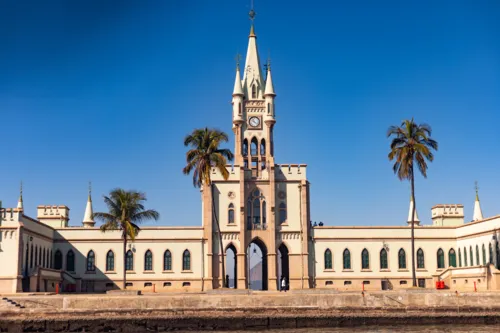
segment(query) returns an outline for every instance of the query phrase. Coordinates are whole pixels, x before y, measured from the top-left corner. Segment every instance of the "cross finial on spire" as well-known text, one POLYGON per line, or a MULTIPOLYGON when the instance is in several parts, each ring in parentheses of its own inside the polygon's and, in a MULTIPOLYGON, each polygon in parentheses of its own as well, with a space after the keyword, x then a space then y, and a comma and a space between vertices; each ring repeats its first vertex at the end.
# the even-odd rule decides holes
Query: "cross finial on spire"
POLYGON ((20 186, 20 196, 22 199, 23 189, 23 183, 21 179, 20 186))
POLYGON ((478 189, 479 191, 478 183, 479 182, 475 181, 475 186, 476 198, 477 202, 479 200, 478 195, 478 189))
POLYGON ((252 22, 253 25, 254 18, 255 20, 256 12, 254 10, 254 2, 255 1, 251 0, 251 9, 249 13, 249 17, 252 22))
POLYGON ((238 52, 235 57, 236 63, 236 67, 239 68, 240 64, 241 56, 238 52))
POLYGON ((91 181, 89 181, 88 186, 88 201, 92 201, 91 200, 92 184, 91 181))

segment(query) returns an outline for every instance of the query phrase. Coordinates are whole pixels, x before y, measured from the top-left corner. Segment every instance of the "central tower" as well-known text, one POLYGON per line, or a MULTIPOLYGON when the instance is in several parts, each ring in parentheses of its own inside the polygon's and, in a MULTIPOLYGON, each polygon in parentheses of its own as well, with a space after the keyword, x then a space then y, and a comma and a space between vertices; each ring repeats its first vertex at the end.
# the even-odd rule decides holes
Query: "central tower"
POLYGON ((257 47, 257 38, 252 21, 247 52, 242 79, 241 77, 239 61, 237 62, 236 75, 233 92, 233 130, 235 134, 235 148, 236 162, 240 165, 252 170, 252 177, 261 178, 263 171, 268 170, 273 163, 273 129, 275 122, 275 95, 272 79, 270 62, 268 61, 266 67, 267 74, 264 78, 257 47))
POLYGON ((232 98, 232 127, 235 137, 235 166, 228 166, 229 178, 225 179, 216 169, 212 170, 212 187, 203 187, 203 224, 206 243, 206 258, 211 264, 206 267, 207 280, 212 280, 212 288, 221 288, 223 279, 229 281, 228 286, 240 289, 250 288, 267 290, 278 289, 284 278, 290 289, 310 288, 310 266, 308 261, 309 219, 309 184, 306 178, 306 164, 293 164, 279 165, 275 164, 273 134, 275 119, 275 93, 269 60, 262 69, 257 46, 257 38, 253 22, 254 14, 253 10, 249 13, 252 21, 248 38, 248 46, 244 67, 241 69, 238 56, 232 98), (220 225, 223 253, 220 248, 217 221, 220 225), (251 262, 260 256, 261 263, 251 262), (224 260, 226 269, 221 268, 224 260))

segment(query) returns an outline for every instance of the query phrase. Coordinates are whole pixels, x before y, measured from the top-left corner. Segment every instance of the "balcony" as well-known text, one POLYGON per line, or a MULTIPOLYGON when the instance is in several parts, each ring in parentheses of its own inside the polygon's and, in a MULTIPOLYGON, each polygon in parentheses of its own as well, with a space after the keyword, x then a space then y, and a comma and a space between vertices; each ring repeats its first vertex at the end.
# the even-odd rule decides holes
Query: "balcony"
POLYGON ((247 230, 267 230, 267 226, 266 219, 264 216, 262 219, 263 224, 262 222, 261 224, 261 217, 247 217, 247 230))

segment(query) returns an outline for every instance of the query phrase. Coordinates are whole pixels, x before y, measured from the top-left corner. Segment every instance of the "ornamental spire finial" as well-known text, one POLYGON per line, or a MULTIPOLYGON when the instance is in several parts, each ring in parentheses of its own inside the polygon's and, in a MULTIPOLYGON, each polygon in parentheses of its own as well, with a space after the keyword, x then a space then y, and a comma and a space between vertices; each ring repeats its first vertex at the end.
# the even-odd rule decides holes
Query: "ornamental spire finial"
POLYGON ((479 201, 478 193, 479 187, 478 188, 478 183, 476 180, 475 182, 475 187, 476 197, 476 201, 479 201))
POLYGON ((20 185, 20 194, 18 202, 17 208, 22 210, 24 209, 23 198, 23 183, 21 180, 20 185))
POLYGON ((254 30, 254 21, 256 14, 256 13, 254 10, 254 4, 253 0, 251 0, 251 9, 249 13, 249 19, 251 20, 251 24, 250 37, 256 37, 254 30))

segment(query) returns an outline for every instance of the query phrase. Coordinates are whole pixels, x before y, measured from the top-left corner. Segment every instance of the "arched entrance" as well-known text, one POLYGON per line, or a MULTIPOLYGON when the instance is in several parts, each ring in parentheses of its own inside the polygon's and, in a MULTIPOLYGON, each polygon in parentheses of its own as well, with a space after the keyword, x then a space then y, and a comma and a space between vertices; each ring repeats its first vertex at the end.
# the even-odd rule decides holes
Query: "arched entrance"
POLYGON ((226 258, 226 286, 229 288, 237 288, 237 251, 234 245, 231 242, 226 248, 225 256, 226 258))
POLYGON ((289 284, 289 276, 290 278, 289 269, 289 253, 288 249, 284 243, 282 243, 278 249, 278 288, 280 291, 281 287, 282 280, 284 277, 287 285, 288 286, 289 284))
POLYGON ((257 290, 268 290, 267 282, 268 278, 267 265, 267 249, 264 243, 260 239, 256 238, 249 245, 247 249, 247 267, 248 289, 257 290))

